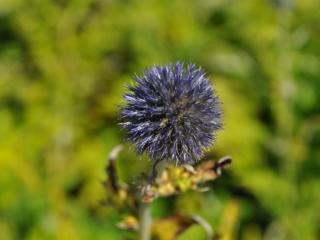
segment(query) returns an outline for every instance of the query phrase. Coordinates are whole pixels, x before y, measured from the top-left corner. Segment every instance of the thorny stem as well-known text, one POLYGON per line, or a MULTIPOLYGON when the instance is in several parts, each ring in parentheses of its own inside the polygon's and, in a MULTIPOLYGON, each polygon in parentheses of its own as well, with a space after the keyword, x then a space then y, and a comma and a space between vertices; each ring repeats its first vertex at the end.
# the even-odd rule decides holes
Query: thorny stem
MULTIPOLYGON (((139 234, 140 240, 150 240, 151 234, 151 226, 152 222, 151 209, 151 204, 146 202, 141 201, 140 203, 138 216, 139 214, 139 234)), ((150 173, 148 179, 147 183, 143 190, 141 194, 143 195, 147 191, 148 191, 149 186, 156 181, 158 177, 160 177, 163 171, 167 165, 167 161, 156 161, 153 165, 150 173)))

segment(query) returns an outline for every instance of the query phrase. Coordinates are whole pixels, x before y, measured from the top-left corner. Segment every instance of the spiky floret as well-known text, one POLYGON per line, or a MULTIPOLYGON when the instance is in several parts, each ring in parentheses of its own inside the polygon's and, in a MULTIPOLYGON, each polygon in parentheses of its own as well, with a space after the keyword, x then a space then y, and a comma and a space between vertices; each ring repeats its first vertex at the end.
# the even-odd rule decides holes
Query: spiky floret
POLYGON ((135 77, 135 85, 128 87, 129 92, 123 95, 127 105, 120 106, 121 112, 120 118, 122 127, 127 130, 129 140, 135 142, 137 153, 141 154, 146 151, 154 161, 162 160, 168 160, 173 162, 177 165, 190 164, 194 163, 200 159, 203 155, 204 149, 211 146, 217 132, 222 126, 220 105, 212 85, 208 80, 201 68, 194 65, 190 64, 185 67, 181 62, 176 63, 163 66, 158 66, 147 69, 144 75, 135 77))

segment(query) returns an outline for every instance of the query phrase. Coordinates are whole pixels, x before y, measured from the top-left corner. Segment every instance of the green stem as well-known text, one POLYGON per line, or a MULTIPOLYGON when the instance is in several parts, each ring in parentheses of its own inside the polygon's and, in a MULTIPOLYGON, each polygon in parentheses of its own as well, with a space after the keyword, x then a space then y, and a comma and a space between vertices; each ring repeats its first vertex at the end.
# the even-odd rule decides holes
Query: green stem
POLYGON ((139 207, 139 222, 140 226, 139 231, 140 240, 150 240, 151 230, 152 219, 151 214, 150 203, 141 202, 140 206, 139 207))
MULTIPOLYGON (((140 203, 139 210, 139 232, 140 240, 150 240, 151 236, 151 226, 152 222, 151 209, 151 203, 149 203, 141 201, 140 203)), ((167 161, 156 161, 153 165, 148 178, 147 180, 147 184, 144 189, 142 194, 145 194, 145 191, 148 191, 148 187, 154 183, 157 179, 159 177, 160 177, 163 171, 167 165, 167 161)))

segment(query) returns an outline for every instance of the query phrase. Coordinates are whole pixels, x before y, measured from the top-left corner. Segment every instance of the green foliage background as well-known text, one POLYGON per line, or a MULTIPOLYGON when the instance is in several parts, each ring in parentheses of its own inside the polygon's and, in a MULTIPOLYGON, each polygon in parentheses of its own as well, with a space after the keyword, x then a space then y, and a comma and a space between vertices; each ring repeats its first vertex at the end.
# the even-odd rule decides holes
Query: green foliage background
MULTIPOLYGON (((184 0, 0 0, 0 239, 135 239, 135 235, 118 229, 115 224, 124 216, 111 207, 100 207, 99 202, 105 195, 100 182, 105 179, 104 170, 107 155, 113 146, 124 142, 124 134, 117 124, 117 108, 126 83, 130 83, 134 73, 140 74, 148 66, 179 60, 195 63, 204 67, 215 84, 223 104, 225 128, 219 135, 215 146, 206 157, 216 159, 229 153, 235 161, 225 176, 212 183, 212 191, 204 194, 192 193, 155 201, 152 213, 157 217, 167 216, 173 213, 198 214, 208 220, 224 239, 282 239, 299 240, 320 239, 320 49, 320 2, 316 0, 293 1, 289 0, 260 1, 256 0, 200 0, 196 1, 184 0)), ((117 164, 122 178, 128 182, 147 168, 149 163, 145 157, 136 157, 132 146, 126 142, 126 150, 117 164)), ((192 227, 179 239, 206 239, 202 228, 192 227)))

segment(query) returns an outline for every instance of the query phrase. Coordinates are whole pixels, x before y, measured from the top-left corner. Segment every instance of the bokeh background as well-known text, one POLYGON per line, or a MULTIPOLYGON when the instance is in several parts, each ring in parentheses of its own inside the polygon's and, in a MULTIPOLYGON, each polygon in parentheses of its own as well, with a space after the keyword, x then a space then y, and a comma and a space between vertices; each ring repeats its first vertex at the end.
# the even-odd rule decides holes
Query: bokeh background
MULTIPOLYGON (((225 128, 219 135, 215 145, 207 155, 206 159, 217 159, 225 155, 232 155, 234 163, 224 176, 210 185, 212 191, 203 194, 192 192, 156 201, 153 206, 153 215, 158 218, 176 213, 187 214, 198 214, 207 220, 225 239, 272 240, 311 240, 320 239, 320 2, 316 0, 241 0, 161 0, 0 0, 0 240, 41 239, 135 239, 135 235, 118 229, 116 224, 124 216, 111 207, 101 207, 100 202, 106 194, 100 182, 106 179, 104 171, 107 155, 116 144, 124 143, 126 147, 117 164, 123 182, 130 182, 149 167, 148 158, 135 156, 133 146, 125 141, 124 133, 117 124, 118 109, 125 84, 131 83, 133 74, 142 74, 147 66, 181 60, 203 66, 214 83, 223 104, 225 128)), ((193 226, 178 239, 205 239, 205 234, 201 227, 193 226)))

